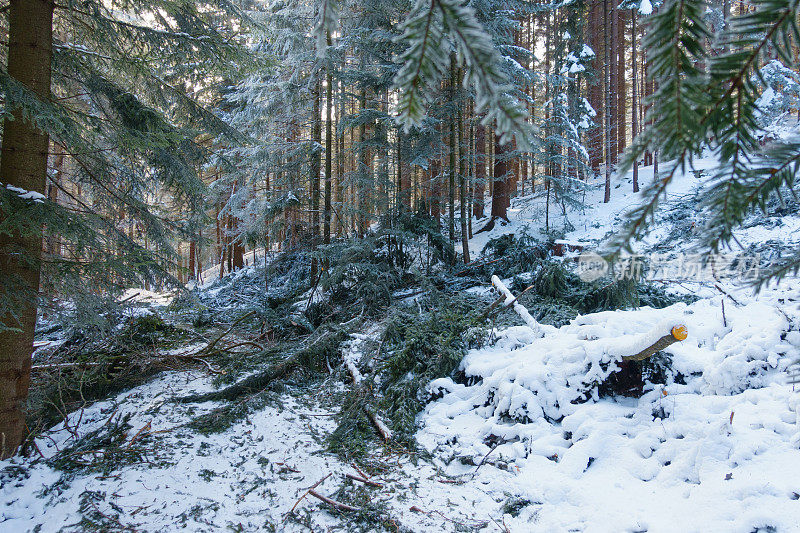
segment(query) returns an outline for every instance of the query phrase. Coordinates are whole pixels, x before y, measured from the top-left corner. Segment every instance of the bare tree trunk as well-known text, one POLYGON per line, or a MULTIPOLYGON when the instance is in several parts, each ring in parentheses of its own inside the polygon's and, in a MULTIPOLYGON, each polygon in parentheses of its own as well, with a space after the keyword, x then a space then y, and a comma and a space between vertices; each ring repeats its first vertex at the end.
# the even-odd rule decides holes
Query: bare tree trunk
POLYGON ((483 218, 484 214, 484 203, 486 176, 486 142, 485 127, 479 123, 476 125, 475 142, 476 147, 475 154, 475 197, 473 203, 473 215, 477 218, 483 218))
POLYGON ((431 162, 430 178, 432 183, 431 189, 430 210, 431 215, 439 225, 441 214, 441 160, 437 158, 431 162))
POLYGON ((618 19, 617 27, 618 31, 616 40, 617 44, 617 56, 618 60, 616 89, 617 93, 617 142, 618 140, 617 151, 619 154, 623 153, 626 147, 626 93, 626 46, 625 32, 626 10, 615 9, 618 19))
MULTIPOLYGON (((631 39, 632 61, 632 76, 633 80, 631 88, 632 92, 632 106, 631 110, 632 126, 632 139, 635 139, 638 134, 638 91, 637 78, 638 74, 637 59, 637 52, 636 23, 638 14, 635 10, 631 10, 631 39)), ((633 168, 633 192, 639 192, 638 169, 638 158, 634 161, 633 168)))
MULTIPOLYGON (((11 329, 0 331, 0 460, 9 457, 16 453, 25 436, 25 421, 24 406, 28 393, 40 278, 40 263, 42 248, 42 226, 40 221, 32 233, 21 234, 17 231, 0 234, 0 275, 9 283, 0 283, 3 292, 16 280, 21 281, 23 290, 28 294, 14 295, 24 302, 16 317, 9 314, 0 317, 0 322, 11 329), (28 261, 19 260, 22 254, 28 261)), ((54 5, 53 0, 11 0, 9 7, 8 50, 8 74, 43 99, 50 100, 52 50, 52 28, 54 5)), ((0 180, 6 185, 41 193, 45 193, 49 144, 48 135, 41 131, 18 109, 13 112, 13 120, 6 119, 3 126, 2 159, 0 163, 0 180)), ((10 300, 12 295, 2 294, 0 297, 10 300)))
POLYGON ((589 96, 590 104, 596 112, 595 120, 597 127, 592 130, 589 135, 589 165, 594 173, 598 174, 603 157, 604 119, 603 88, 604 69, 603 60, 604 54, 602 42, 600 38, 601 14, 600 0, 592 0, 590 6, 589 24, 587 26, 587 39, 595 53, 593 63, 594 79, 589 88, 589 96))
POLYGON ((196 241, 192 240, 189 244, 189 251, 188 274, 189 280, 196 280, 197 269, 196 254, 196 241))
MULTIPOLYGON (((321 154, 319 148, 321 144, 321 111, 320 107, 322 78, 320 70, 315 73, 316 80, 311 95, 313 99, 312 106, 312 114, 311 137, 313 145, 311 149, 309 165, 310 208, 310 229, 312 246, 314 250, 318 244, 320 233, 320 184, 321 154)), ((318 261, 314 255, 311 266, 311 278, 315 280, 318 270, 318 261)))
POLYGON ((311 215, 310 219, 311 233, 315 243, 319 235, 320 219, 320 184, 321 154, 318 147, 321 145, 321 114, 320 110, 321 90, 321 73, 318 71, 312 92, 313 103, 312 104, 312 120, 311 137, 314 145, 310 155, 310 162, 309 171, 310 185, 311 215))
MULTIPOLYGON (((610 93, 610 89, 613 78, 610 68, 606 68, 604 73, 605 89, 604 93, 605 107, 605 156, 605 176, 604 203, 609 203, 611 192, 610 184, 611 168, 613 159, 612 150, 612 141, 611 137, 613 112, 611 108, 612 104, 612 99, 610 93)), ((609 14, 609 0, 603 0, 604 38, 604 54, 606 67, 613 64, 611 60, 610 33, 608 30, 609 14)))
MULTIPOLYGON (((326 98, 325 111, 326 115, 325 150, 324 204, 323 241, 326 244, 330 243, 331 234, 332 188, 332 113, 333 101, 331 64, 329 63, 326 69, 326 98)), ((327 37, 329 47, 331 43, 330 33, 327 37)))
MULTIPOLYGON (((455 239, 455 186, 456 164, 456 113, 453 109, 450 114, 449 164, 448 183, 448 229, 450 242, 454 243, 455 239)), ((456 73, 455 60, 455 53, 451 53, 450 60, 450 103, 453 104, 455 99, 456 73)), ((454 253, 454 245, 451 245, 454 253)))
POLYGON ((498 218, 508 221, 507 211, 508 203, 508 196, 507 181, 509 177, 509 169, 508 162, 505 156, 510 150, 511 145, 508 143, 501 145, 499 136, 495 133, 495 158, 493 170, 493 190, 491 216, 493 221, 498 218))
MULTIPOLYGON (((458 107, 457 128, 457 138, 459 157, 459 161, 460 209, 460 217, 462 252, 464 263, 470 263, 469 246, 468 223, 469 214, 468 216, 467 179, 465 169, 465 164, 463 140, 463 102, 459 101, 458 107)), ((459 68, 458 82, 461 82, 462 73, 459 68)))
POLYGON ((615 8, 616 0, 606 0, 608 15, 611 20, 611 28, 606 27, 606 36, 609 46, 607 63, 609 71, 607 91, 609 100, 609 112, 608 129, 610 141, 609 161, 612 165, 616 165, 617 161, 618 147, 618 125, 620 121, 620 111, 618 107, 618 96, 617 92, 618 86, 618 38, 617 40, 619 23, 618 10, 615 8))
MULTIPOLYGON (((337 207, 336 216, 336 233, 338 237, 344 235, 346 221, 344 215, 344 185, 345 161, 345 135, 344 131, 340 131, 337 136, 337 142, 336 163, 337 167, 336 172, 335 201, 337 207)), ((339 91, 339 103, 337 117, 338 121, 344 116, 345 109, 344 87, 340 82, 339 91)))

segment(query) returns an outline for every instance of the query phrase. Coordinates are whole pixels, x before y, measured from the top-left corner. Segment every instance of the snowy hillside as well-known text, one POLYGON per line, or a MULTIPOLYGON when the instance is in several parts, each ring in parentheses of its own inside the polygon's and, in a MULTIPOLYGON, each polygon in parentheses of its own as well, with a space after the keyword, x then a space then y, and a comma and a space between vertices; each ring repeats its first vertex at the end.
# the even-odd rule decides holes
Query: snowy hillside
MULTIPOLYGON (((145 384, 83 408, 37 440, 33 457, 5 461, 0 472, 0 525, 4 531, 119 530, 188 530, 285 531, 322 530, 493 531, 792 531, 800 521, 800 396, 787 381, 786 368, 800 356, 800 281, 791 278, 758 294, 734 279, 669 282, 669 290, 702 297, 693 303, 583 314, 560 328, 536 323, 497 326, 483 344, 468 351, 460 365, 461 379, 441 376, 426 385, 429 402, 417 419, 418 452, 391 443, 370 445, 362 458, 332 454, 325 440, 335 431, 338 405, 349 387, 358 386, 371 365, 361 366, 365 352, 381 348, 379 325, 367 322, 343 345, 343 368, 326 370, 327 377, 310 385, 294 381, 239 401, 258 401, 221 430, 215 428, 225 401, 175 402, 180 397, 217 390, 218 385, 203 368, 163 372, 145 384), (621 367, 622 356, 633 355, 676 324, 686 325, 689 337, 668 347, 659 355, 667 366, 656 384, 646 377, 641 397, 622 397, 603 390, 601 384, 621 367)), ((676 255, 690 247, 692 230, 704 217, 691 209, 698 192, 692 174, 679 179, 642 250, 676 255)), ((586 248, 601 241, 635 199, 623 179, 611 205, 594 202, 599 186, 587 194, 589 209, 569 215, 574 228, 563 237, 586 248)), ((738 235, 743 246, 760 246, 772 240, 786 247, 796 242, 800 218, 792 214, 753 217, 753 224, 738 235)), ((508 232, 541 231, 542 197, 515 198, 510 224, 476 236, 471 245, 476 253, 491 239, 508 232)), ((228 301, 225 313, 236 309, 234 287, 249 275, 247 268, 222 282, 208 283, 199 293, 202 299, 228 301)), ((170 301, 148 293, 142 303, 157 311, 170 301)), ((293 309, 303 309, 323 298, 311 291, 293 309)), ((466 292, 487 294, 488 280, 466 292)), ((650 179, 652 169, 644 168, 641 179, 650 179)))

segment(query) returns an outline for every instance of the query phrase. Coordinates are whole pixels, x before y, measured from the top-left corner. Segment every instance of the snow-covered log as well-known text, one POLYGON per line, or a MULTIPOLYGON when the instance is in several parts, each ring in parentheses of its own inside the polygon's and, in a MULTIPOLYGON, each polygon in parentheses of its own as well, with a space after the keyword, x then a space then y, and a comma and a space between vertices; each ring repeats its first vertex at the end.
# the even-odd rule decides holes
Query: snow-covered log
POLYGON ((645 347, 633 355, 626 355, 622 356, 622 361, 641 361, 650 357, 656 353, 666 348, 672 344, 686 339, 688 334, 686 326, 682 324, 678 324, 671 327, 669 333, 658 338, 655 342, 649 343, 653 338, 653 336, 663 332, 663 329, 657 328, 639 339, 638 347, 648 343, 645 347))

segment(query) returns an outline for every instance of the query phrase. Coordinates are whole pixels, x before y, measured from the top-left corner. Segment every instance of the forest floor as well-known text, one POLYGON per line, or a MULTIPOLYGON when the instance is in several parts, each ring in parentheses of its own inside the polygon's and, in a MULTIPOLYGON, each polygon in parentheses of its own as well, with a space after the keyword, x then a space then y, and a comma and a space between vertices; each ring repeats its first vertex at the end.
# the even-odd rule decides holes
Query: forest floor
MULTIPOLYGON (((200 364, 158 372, 141 384, 84 406, 38 438, 32 456, 0 462, 0 530, 9 531, 168 531, 176 530, 289 531, 795 531, 800 521, 800 395, 787 381, 786 370, 800 355, 800 280, 791 277, 756 294, 736 279, 662 277, 653 281, 688 299, 657 309, 648 307, 583 314, 565 324, 532 330, 514 316, 490 329, 490 340, 468 350, 461 365, 462 380, 440 376, 427 387, 431 399, 416 418, 416 446, 380 439, 376 431, 360 448, 337 452, 329 446, 354 383, 347 362, 366 375, 382 351, 379 322, 366 320, 347 332, 338 369, 327 358, 310 380, 291 376, 230 401, 175 401, 219 389, 222 377, 200 364), (643 334, 677 322, 688 326, 689 338, 664 350, 669 369, 667 377, 647 383, 637 398, 599 393, 595 383, 614 369, 611 354, 636 346, 643 334), (341 509, 310 494, 309 490, 357 510, 341 509)), ((694 229, 703 222, 695 178, 690 174, 676 181, 651 231, 636 251, 675 259, 691 248, 694 229)), ((596 183, 586 192, 587 209, 568 213, 573 228, 560 236, 575 247, 599 242, 620 223, 620 214, 637 202, 626 177, 616 184, 611 204, 601 205, 602 184, 596 183)), ((800 222, 796 205, 753 216, 736 235, 746 252, 768 259, 798 245, 800 222)), ((542 235, 544 200, 540 194, 514 199, 508 224, 479 235, 470 243, 475 257, 489 241, 507 233, 542 235)), ((170 299, 140 291, 141 313, 163 312, 170 299)), ((488 304, 493 300, 486 283, 463 290, 488 304)), ((199 350, 209 337, 174 345, 176 354, 199 350)), ((259 372, 244 360, 236 378, 259 372)), ((551 206, 550 221, 561 227, 560 206, 551 206)), ((213 298, 221 287, 210 282, 202 291, 213 298)), ((652 179, 652 168, 643 168, 639 179, 652 179)), ((397 297, 413 303, 416 295, 397 297)))

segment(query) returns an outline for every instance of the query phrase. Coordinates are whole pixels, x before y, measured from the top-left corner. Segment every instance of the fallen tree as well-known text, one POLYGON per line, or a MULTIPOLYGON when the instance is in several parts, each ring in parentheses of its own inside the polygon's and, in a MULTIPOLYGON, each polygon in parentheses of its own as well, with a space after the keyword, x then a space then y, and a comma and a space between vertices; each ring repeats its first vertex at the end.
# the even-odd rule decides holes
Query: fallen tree
POLYGON ((209 401, 232 401, 244 395, 256 393, 264 389, 271 383, 276 380, 284 377, 301 367, 314 368, 320 369, 325 362, 325 357, 338 353, 338 347, 347 337, 353 326, 341 324, 320 327, 292 355, 260 372, 250 376, 224 389, 207 393, 190 395, 182 397, 177 400, 182 403, 197 403, 209 401))

